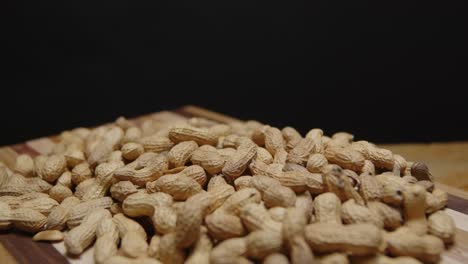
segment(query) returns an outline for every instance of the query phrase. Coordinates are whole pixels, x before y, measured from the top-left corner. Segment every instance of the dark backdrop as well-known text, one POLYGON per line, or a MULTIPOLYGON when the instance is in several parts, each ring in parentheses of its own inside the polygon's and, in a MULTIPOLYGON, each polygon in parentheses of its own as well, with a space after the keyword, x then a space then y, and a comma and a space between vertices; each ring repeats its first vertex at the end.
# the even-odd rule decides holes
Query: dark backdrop
POLYGON ((1 97, 2 128, 0 144, 9 144, 79 126, 95 125, 115 119, 118 115, 135 116, 164 109, 172 109, 190 103, 245 119, 257 119, 277 126, 292 125, 304 132, 313 127, 321 127, 328 133, 343 130, 353 132, 357 137, 379 142, 468 140, 467 98, 462 91, 467 88, 466 73, 467 50, 465 1, 386 3, 382 1, 259 1, 247 0, 225 1, 111 1, 63 1, 56 3, 46 1, 10 2, 4 10, 6 21, 2 36, 9 49, 4 50, 4 83, 1 97))

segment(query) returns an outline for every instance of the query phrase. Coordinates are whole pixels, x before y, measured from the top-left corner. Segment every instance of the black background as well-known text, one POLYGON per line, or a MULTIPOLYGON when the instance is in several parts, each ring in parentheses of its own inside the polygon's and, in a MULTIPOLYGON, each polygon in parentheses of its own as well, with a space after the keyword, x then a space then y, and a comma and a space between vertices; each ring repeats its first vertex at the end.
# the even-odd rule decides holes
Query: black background
POLYGON ((113 120, 120 115, 136 116, 164 109, 173 109, 186 104, 194 104, 245 119, 256 119, 278 126, 292 125, 304 132, 313 127, 322 127, 327 134, 342 130, 351 131, 358 138, 381 142, 468 140, 468 113, 464 91, 467 87, 466 74, 467 50, 465 1, 387 3, 383 1, 244 1, 114 1, 64 1, 57 3, 42 1, 9 3, 4 11, 6 20, 2 36, 8 47, 2 53, 6 54, 1 98, 2 128, 0 144, 9 144, 79 126, 90 126, 113 120))

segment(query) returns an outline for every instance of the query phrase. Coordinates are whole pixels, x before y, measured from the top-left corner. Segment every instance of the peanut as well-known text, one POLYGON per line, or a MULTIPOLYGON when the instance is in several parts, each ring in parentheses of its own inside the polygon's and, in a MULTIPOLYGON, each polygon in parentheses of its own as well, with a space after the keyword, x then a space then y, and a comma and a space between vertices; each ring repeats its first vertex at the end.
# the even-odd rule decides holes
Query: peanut
POLYGON ((454 222, 452 218, 448 214, 443 211, 438 211, 428 216, 428 229, 429 233, 440 238, 446 243, 453 243, 454 239, 455 231, 456 231, 454 222))
POLYGON ((190 264, 209 264, 210 262, 210 256, 213 245, 213 244, 206 232, 207 232, 206 229, 202 229, 201 228, 199 237, 194 246, 193 250, 186 260, 185 263, 190 264))
POLYGON ((138 186, 145 186, 146 183, 156 180, 161 177, 164 171, 168 169, 168 161, 165 156, 150 152, 141 155, 134 161, 121 168, 114 170, 113 177, 119 180, 123 181, 127 180, 138 186))
POLYGON ((16 159, 15 168, 14 170, 20 174, 24 175, 26 177, 30 177, 34 176, 35 172, 35 166, 34 161, 30 156, 25 154, 20 154, 16 159))
POLYGON ((237 264, 246 263, 252 263, 243 256, 247 253, 247 241, 243 238, 231 238, 220 243, 212 250, 210 258, 210 262, 214 264, 218 264, 239 263, 237 264))
POLYGON ((157 135, 159 134, 155 134, 150 136, 149 136, 139 139, 138 142, 143 148, 145 152, 152 152, 159 153, 165 151, 169 151, 174 145, 174 144, 168 137, 157 135))
POLYGON ((173 196, 174 200, 185 200, 189 198, 189 197, 202 191, 200 184, 193 179, 186 176, 182 174, 176 174, 172 175, 166 175, 161 177, 157 180, 146 184, 146 188, 149 193, 158 192, 158 191, 167 193, 173 196))
POLYGON ((424 188, 417 185, 413 185, 406 188, 403 192, 404 202, 403 200, 403 205, 405 221, 405 226, 411 229, 415 234, 420 235, 426 234, 428 229, 427 225, 427 221, 425 213, 425 205, 426 197, 425 199, 426 192, 424 188))
POLYGON ((290 150, 297 146, 300 142, 302 138, 301 134, 295 129, 291 127, 286 127, 281 130, 284 140, 285 138, 286 143, 286 147, 289 151, 290 150))
POLYGON ((71 172, 71 177, 73 184, 77 185, 86 180, 91 178, 92 176, 92 172, 88 163, 84 162, 75 166, 71 172))
POLYGON ((169 137, 173 142, 177 143, 185 141, 194 141, 200 145, 216 145, 218 139, 213 133, 206 129, 187 126, 177 126, 179 127, 174 127, 170 129, 169 133, 169 137))
POLYGON ((96 209, 84 218, 80 225, 73 229, 65 235, 64 242, 68 253, 76 255, 80 254, 88 247, 92 244, 96 237, 96 230, 98 225, 100 221, 107 218, 111 218, 110 212, 104 209, 96 209))
POLYGON ((136 159, 142 154, 144 153, 144 149, 143 145, 137 143, 131 142, 124 144, 121 149, 122 155, 122 157, 126 159, 127 160, 132 161, 136 159))
POLYGON ((318 252, 327 253, 338 251, 346 252, 351 255, 369 255, 374 254, 377 252, 382 239, 380 230, 375 226, 371 224, 361 224, 339 225, 327 223, 318 223, 309 225, 305 229, 305 236, 306 240, 313 250, 318 252))
POLYGON ((319 153, 315 153, 315 154, 310 155, 307 161, 307 165, 306 165, 308 170, 313 173, 318 173, 322 172, 325 166, 328 165, 328 161, 324 155, 319 153))
POLYGON ((243 173, 252 159, 255 157, 257 149, 256 145, 250 141, 246 141, 240 144, 236 151, 234 155, 226 161, 222 170, 222 173, 227 176, 233 181, 243 173))
POLYGON ((444 245, 443 241, 439 238, 435 236, 429 235, 425 235, 419 236, 407 228, 403 227, 392 233, 388 235, 387 240, 388 248, 387 248, 390 253, 395 256, 407 256, 416 258, 426 263, 436 263, 440 260, 440 255, 444 249, 444 245))
POLYGON ((56 181, 59 176, 65 171, 66 167, 66 158, 62 155, 53 155, 42 159, 37 159, 35 165, 35 171, 39 177, 46 181, 51 183, 56 181))
POLYGON ((104 130, 101 135, 97 135, 98 141, 93 144, 89 144, 87 156, 88 156, 87 162, 93 167, 99 162, 103 161, 113 151, 117 149, 124 135, 123 131, 120 127, 112 126, 112 127, 102 129, 104 130))
POLYGON ((448 194, 435 188, 428 168, 424 163, 408 162, 404 157, 365 141, 354 141, 354 135, 344 132, 334 133, 330 139, 321 129, 312 129, 304 137, 292 127, 280 129, 253 121, 235 121, 225 124, 203 118, 190 119, 166 113, 142 122, 118 118, 114 123, 91 129, 80 128, 62 132, 51 154, 38 156, 18 155, 13 172, 0 163, 0 230, 13 228, 38 234, 33 239, 54 241, 64 239, 69 254, 79 255, 96 240, 94 247, 95 263, 260 263, 374 263, 433 263, 439 260, 445 244, 454 243, 455 226, 452 219, 442 210, 448 202, 448 194), (153 230, 153 235, 149 244, 147 240, 153 230), (71 231, 61 233, 67 226, 71 231))
POLYGON ((365 158, 358 152, 349 148, 328 147, 324 153, 325 157, 327 158, 329 162, 337 164, 343 168, 352 170, 356 171, 360 171, 364 165, 365 158))
POLYGON ((113 184, 110 190, 112 198, 113 198, 121 202, 125 200, 128 196, 137 192, 137 189, 133 183, 129 181, 120 181, 120 182, 113 184))
POLYGON ((67 223, 68 227, 72 228, 80 224, 86 216, 96 209, 103 209, 108 208, 112 205, 113 201, 110 197, 102 197, 104 198, 100 198, 83 202, 71 208, 68 214, 68 218, 67 223))
POLYGON ((288 259, 285 255, 278 253, 275 253, 268 255, 263 261, 262 263, 265 264, 289 264, 289 260, 288 259))
POLYGON ((79 199, 73 196, 65 198, 60 205, 56 206, 50 213, 47 218, 46 225, 45 223, 45 228, 48 229, 62 230, 65 226, 68 220, 69 215, 69 211, 76 205, 80 203, 79 199))
POLYGON ((184 166, 190 158, 192 154, 198 147, 197 143, 194 141, 183 141, 172 147, 168 154, 168 158, 170 163, 173 167, 177 167, 184 166))
POLYGON ((108 259, 116 255, 118 250, 117 247, 119 240, 119 233, 116 225, 111 218, 108 218, 101 220, 96 229, 96 236, 97 238, 94 247, 94 258, 95 262, 99 264, 104 263, 108 259))
POLYGON ((34 234, 33 240, 36 241, 60 241, 64 239, 64 235, 61 231, 55 230, 47 230, 39 232, 35 236, 34 234))

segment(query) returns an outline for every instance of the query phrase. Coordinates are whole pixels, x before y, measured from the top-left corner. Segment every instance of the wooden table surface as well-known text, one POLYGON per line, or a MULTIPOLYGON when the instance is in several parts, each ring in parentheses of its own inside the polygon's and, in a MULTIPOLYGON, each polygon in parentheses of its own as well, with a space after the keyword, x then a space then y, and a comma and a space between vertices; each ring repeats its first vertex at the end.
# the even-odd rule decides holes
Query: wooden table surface
MULTIPOLYGON (((402 155, 409 160, 416 161, 425 161, 429 166, 436 180, 436 186, 450 193, 448 208, 446 210, 454 219, 457 227, 457 233, 455 246, 450 247, 448 251, 443 254, 442 263, 468 263, 468 142, 456 142, 452 143, 414 144, 402 144, 382 145, 394 152, 402 155)), ((0 263, 92 263, 92 249, 86 251, 80 258, 76 259, 65 256, 65 250, 62 242, 53 244, 41 242, 33 242, 28 234, 7 232, 3 231, 0 235, 0 263)), ((44 137, 13 145, 0 148, 0 161, 12 169, 18 154, 26 153, 31 155, 46 154, 50 152, 56 141, 56 137, 44 137)), ((138 123, 149 119, 162 123, 185 119, 191 117, 203 117, 222 122, 229 122, 237 119, 201 108, 193 106, 186 106, 173 111, 164 111, 140 117, 135 119, 138 123)))

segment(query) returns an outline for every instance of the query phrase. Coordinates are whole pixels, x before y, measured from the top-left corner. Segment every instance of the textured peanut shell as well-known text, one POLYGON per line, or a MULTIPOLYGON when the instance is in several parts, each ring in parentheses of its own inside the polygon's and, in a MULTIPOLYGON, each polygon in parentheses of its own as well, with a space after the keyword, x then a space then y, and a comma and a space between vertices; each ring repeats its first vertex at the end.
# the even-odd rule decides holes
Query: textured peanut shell
POLYGON ((261 195, 259 191, 253 188, 246 188, 236 192, 229 197, 220 208, 223 212, 235 215, 239 215, 243 207, 248 204, 255 203, 259 203, 261 200, 261 195))
POLYGON ((65 186, 61 184, 57 184, 49 190, 49 193, 50 197, 60 203, 61 202, 62 202, 65 198, 70 197, 74 194, 70 188, 65 186))
POLYGON ((275 179, 281 176, 284 166, 283 166, 279 164, 271 164, 269 165, 259 160, 254 160, 250 163, 249 168, 253 176, 254 175, 267 176, 275 179))
POLYGON ((188 248, 194 244, 198 239, 200 232, 200 228, 203 220, 202 209, 196 202, 187 201, 182 208, 184 210, 177 212, 177 220, 175 232, 175 236, 174 240, 178 248, 188 248))
POLYGON ((86 180, 91 178, 93 174, 88 163, 86 162, 84 162, 77 165, 72 169, 71 173, 71 177, 73 184, 77 185, 86 180))
POLYGON ((284 240, 288 244, 289 248, 291 248, 293 241, 296 237, 303 237, 303 231, 308 222, 307 212, 299 208, 293 208, 295 207, 287 209, 282 222, 283 223, 282 228, 282 235, 284 240))
POLYGON ((169 137, 173 142, 178 143, 184 141, 194 141, 200 145, 216 145, 217 141, 218 141, 218 137, 206 129, 187 126, 181 126, 177 127, 172 127, 169 132, 169 137))
POLYGON ((174 143, 167 137, 155 134, 153 135, 141 138, 137 142, 142 145, 144 149, 145 152, 152 152, 159 153, 165 151, 169 151, 174 145, 174 143))
POLYGON ((383 228, 384 224, 382 219, 379 214, 375 213, 367 207, 358 204, 352 199, 351 199, 342 204, 342 219, 345 224, 366 223, 370 223, 380 228, 383 228))
POLYGON ((328 165, 328 161, 324 155, 319 153, 314 153, 309 156, 306 166, 309 171, 313 173, 318 173, 322 172, 325 166, 328 165))
POLYGON ((409 230, 405 228, 401 228, 403 229, 398 230, 387 236, 387 249, 392 255, 397 256, 408 256, 416 258, 426 263, 437 263, 440 259, 440 255, 444 250, 444 245, 443 241, 439 238, 435 236, 429 235, 425 235, 419 236, 409 230))
POLYGON ((386 203, 393 205, 398 206, 402 203, 403 199, 403 191, 408 182, 397 176, 385 174, 376 175, 376 179, 381 183, 383 189, 382 196, 382 200, 386 203))
POLYGON ((341 219, 341 201, 334 193, 328 192, 317 196, 314 200, 314 206, 316 221, 320 223, 341 224, 342 220, 341 219))
POLYGON ((29 200, 22 203, 20 207, 23 208, 27 208, 32 209, 47 216, 53 209, 55 207, 59 205, 59 204, 56 200, 46 197, 42 197, 30 200, 29 200))
POLYGON ((330 253, 332 254, 327 254, 316 257, 317 261, 321 264, 348 264, 350 263, 348 257, 345 253, 330 253))
POLYGON ((273 156, 266 149, 261 147, 257 147, 257 152, 256 156, 255 160, 256 159, 265 163, 265 164, 269 164, 273 163, 273 156))
POLYGON ((80 224, 82 221, 88 214, 97 209, 102 209, 109 208, 113 203, 112 198, 108 197, 104 197, 98 199, 87 201, 76 205, 70 209, 68 217, 67 224, 70 228, 72 228, 80 224))
POLYGON ((321 147, 321 138, 315 139, 304 138, 288 153, 288 157, 287 158, 288 162, 304 165, 308 162, 309 157, 311 154, 318 153, 320 150, 317 149, 321 147))
POLYGON ((79 199, 73 196, 66 198, 62 201, 60 205, 55 207, 50 213, 47 218, 46 225, 45 223, 45 228, 48 229, 62 230, 65 226, 68 220, 69 215, 69 211, 76 205, 80 203, 79 199))
POLYGON ((152 182, 147 182, 146 188, 149 193, 158 192, 164 192, 168 194, 172 195, 175 200, 186 200, 191 196, 196 194, 202 191, 201 185, 194 180, 190 178, 183 175, 166 175, 161 177, 157 180, 152 182))
POLYGON ((176 227, 177 215, 176 211, 174 208, 167 206, 160 206, 156 207, 153 215, 152 218, 153 225, 156 231, 161 234, 166 234, 174 231, 176 227))
POLYGON ((119 213, 113 216, 113 220, 116 225, 118 229, 120 238, 124 237, 126 233, 130 232, 134 232, 136 233, 145 240, 147 235, 145 231, 141 225, 137 222, 134 220, 129 218, 124 215, 119 213))
POLYGON ((384 203, 376 201, 372 201, 367 203, 368 208, 375 214, 379 215, 383 222, 386 229, 388 229, 392 230, 397 228, 401 226, 403 222, 403 220, 402 215, 399 209, 390 206, 384 203))
POLYGON ((277 206, 284 207, 290 207, 294 206, 296 199, 296 195, 292 189, 284 186, 279 185, 281 186, 271 186, 263 191, 262 193, 262 197, 264 201, 266 207, 269 208, 277 206))
POLYGON ((302 264, 313 263, 314 261, 314 256, 312 251, 310 247, 305 240, 303 236, 295 236, 290 243, 290 253, 291 263, 296 264, 302 264))
POLYGON ((206 229, 204 229, 200 231, 200 233, 199 238, 195 244, 191 253, 187 258, 185 262, 187 264, 209 264, 210 262, 210 257, 211 251, 213 247, 213 243, 209 237, 206 233, 206 229))
POLYGON ((93 168, 97 163, 102 161, 106 159, 109 154, 113 151, 117 149, 124 135, 123 129, 115 126, 111 126, 108 130, 104 132, 100 140, 88 150, 88 157, 87 161, 93 168))
POLYGON ((131 142, 123 145, 121 149, 122 155, 122 157, 126 159, 127 160, 132 161, 139 157, 140 155, 144 153, 144 146, 138 143, 131 142))
POLYGON ((20 154, 16 159, 15 167, 14 170, 20 174, 21 174, 26 177, 30 177, 34 176, 35 170, 35 166, 34 161, 29 155, 25 154, 20 154))
POLYGON ((225 161, 223 157, 215 150, 217 149, 211 150, 204 150, 200 148, 192 152, 191 158, 192 164, 201 166, 203 168, 210 174, 213 175, 220 173, 223 168, 225 161))
POLYGON ((171 149, 168 154, 168 159, 171 165, 171 166, 176 167, 184 166, 190 158, 192 154, 198 147, 197 143, 194 141, 185 141, 177 144, 173 147, 171 149))
POLYGON ((96 199, 105 196, 112 184, 114 179, 113 176, 114 171, 124 166, 123 162, 119 161, 109 161, 111 162, 100 163, 95 169, 96 180, 94 184, 88 187, 84 192, 81 197, 81 201, 86 201, 96 199))
POLYGON ((224 241, 215 246, 212 251, 210 258, 210 262, 214 264, 242 263, 248 263, 241 257, 246 254, 247 250, 247 243, 245 238, 233 238, 224 241))
POLYGON ((274 156, 274 158, 273 163, 283 165, 283 167, 286 163, 288 155, 288 152, 284 149, 280 149, 278 150, 277 150, 274 156))
POLYGON ((242 145, 237 149, 235 154, 231 158, 226 161, 222 170, 222 173, 227 176, 232 180, 234 180, 242 174, 256 154, 257 148, 254 144, 247 143, 247 144, 242 145))
POLYGON ((293 207, 303 210, 305 213, 307 218, 307 222, 309 222, 311 219, 313 215, 314 207, 314 203, 311 194, 308 192, 304 192, 304 193, 297 195, 296 200, 295 206, 293 207))
POLYGON ((48 158, 38 160, 35 165, 35 171, 38 176, 48 182, 53 182, 65 171, 67 163, 65 157, 62 155, 53 155, 49 157, 46 157, 48 158))
POLYGON ((135 185, 129 181, 120 181, 120 182, 113 184, 110 189, 111 196, 115 199, 121 202, 124 201, 126 197, 132 194, 137 192, 137 189, 135 185))
POLYGON ((10 217, 11 209, 9 205, 7 203, 0 201, 0 230, 7 230, 11 228, 12 224, 10 221, 11 220, 10 217))
POLYGON ((426 234, 428 229, 427 225, 427 221, 425 211, 426 194, 426 190, 422 187, 417 185, 411 185, 406 188, 403 192, 404 201, 403 202, 404 217, 405 221, 405 226, 409 228, 413 232, 418 235, 426 234))
POLYGON ((96 237, 96 230, 98 225, 101 220, 112 217, 109 211, 104 209, 96 209, 84 218, 81 224, 67 233, 64 238, 65 246, 67 252, 74 255, 78 255, 82 253, 85 249, 93 243, 96 237))
POLYGON ((236 237, 240 237, 245 235, 246 231, 242 223, 241 219, 237 216, 225 213, 221 211, 215 211, 214 213, 209 215, 205 217, 205 223, 209 233, 212 238, 219 240, 224 240, 236 237))
POLYGON ((22 231, 29 232, 36 232, 42 229, 45 224, 47 220, 46 216, 35 210, 28 208, 19 208, 10 211, 10 215, 9 219, 15 228, 22 231))
POLYGON ((246 236, 247 250, 246 254, 251 258, 256 259, 262 259, 271 254, 280 251, 282 246, 282 238, 280 233, 269 232, 269 231, 258 230, 253 232, 246 236))
POLYGON ((357 172, 361 171, 361 170, 364 165, 365 158, 360 153, 349 148, 338 148, 334 147, 332 148, 327 148, 324 153, 325 156, 328 160, 330 162, 338 165, 345 169, 349 169, 357 172))
POLYGON ((240 176, 242 177, 238 177, 234 182, 235 187, 237 191, 246 188, 251 188, 253 187, 251 182, 252 178, 252 176, 240 176))
POLYGON ((380 182, 373 176, 367 173, 364 173, 360 175, 360 185, 359 192, 363 198, 366 202, 380 200, 382 196, 383 190, 383 188, 380 182))
POLYGON ((271 218, 275 221, 279 222, 283 222, 283 220, 286 214, 286 211, 287 209, 283 207, 273 207, 268 210, 271 218))
POLYGON ((371 148, 368 153, 369 157, 368 157, 374 164, 377 168, 383 168, 388 170, 392 170, 394 166, 394 161, 392 152, 390 150, 377 148, 371 148))
POLYGON ((289 150, 293 149, 293 148, 299 144, 302 138, 301 134, 295 129, 291 127, 285 127, 281 130, 284 140, 285 138, 286 144, 286 148, 289 150))
POLYGON ((141 155, 134 161, 126 165, 125 167, 114 170, 114 177, 119 180, 127 180, 138 186, 145 186, 146 183, 153 181, 159 178, 168 168, 168 159, 164 156, 149 152, 141 155))
POLYGON ((274 156, 279 149, 285 149, 285 143, 281 132, 279 129, 272 127, 268 127, 265 131, 264 133, 265 137, 265 148, 274 156))
POLYGON ((86 161, 86 158, 84 153, 82 150, 71 148, 70 148, 65 151, 64 156, 65 157, 67 166, 71 168, 75 167, 77 165, 86 161))
POLYGON ((235 191, 232 185, 227 184, 223 177, 219 176, 216 176, 211 178, 207 188, 208 192, 211 196, 213 201, 212 202, 211 206, 208 211, 211 212, 220 207, 235 191), (218 184, 214 183, 216 182, 220 182, 218 184))
POLYGON ((309 225, 305 228, 305 237, 312 250, 323 253, 329 253, 339 251, 348 253, 350 255, 369 255, 377 252, 382 239, 380 229, 371 224, 363 224, 339 225, 327 223, 317 223, 309 225))
POLYGON ((367 173, 371 175, 375 175, 376 173, 375 165, 372 162, 372 161, 366 159, 362 168, 361 169, 361 173, 367 173))
POLYGON ((288 264, 290 263, 287 257, 284 255, 280 253, 274 253, 269 255, 263 260, 262 264, 288 264))
POLYGON ((438 211, 428 216, 428 229, 429 233, 440 238, 446 243, 453 243, 456 230, 456 228, 453 220, 446 212, 442 211, 438 211))
POLYGON ((250 231, 263 230, 272 232, 277 233, 281 233, 282 228, 282 224, 275 221, 271 218, 268 212, 264 206, 259 204, 252 203, 244 206, 241 211, 240 216, 246 228, 250 231))
POLYGON ((159 243, 159 247, 156 253, 156 259, 160 260, 163 263, 169 263, 180 264, 184 262, 185 256, 185 252, 181 249, 177 248, 177 247, 175 243, 175 235, 174 233, 171 233, 164 235, 161 239, 159 243))
POLYGON ((448 195, 446 192, 439 189, 435 189, 431 192, 433 193, 426 192, 426 213, 430 213, 434 212, 443 208, 447 205, 448 199, 448 195))
POLYGON ((94 258, 95 262, 99 264, 104 262, 111 257, 116 255, 118 250, 117 246, 119 242, 119 233, 117 227, 112 218, 108 218, 101 220, 97 227, 96 232, 97 239, 94 245, 94 258))
POLYGON ((136 232, 132 231, 129 231, 122 237, 120 247, 120 252, 125 256, 132 258, 139 258, 144 257, 147 255, 148 245, 145 238, 144 238, 136 232))

